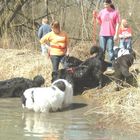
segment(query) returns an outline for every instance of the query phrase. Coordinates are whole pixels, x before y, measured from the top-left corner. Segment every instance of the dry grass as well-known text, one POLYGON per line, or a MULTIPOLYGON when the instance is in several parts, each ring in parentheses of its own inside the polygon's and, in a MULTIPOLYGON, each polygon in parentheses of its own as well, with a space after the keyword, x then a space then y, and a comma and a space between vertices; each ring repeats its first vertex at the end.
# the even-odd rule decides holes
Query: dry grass
POLYGON ((46 81, 45 85, 49 85, 50 83, 51 65, 49 60, 47 56, 41 56, 40 52, 35 51, 31 50, 24 49, 20 50, 12 49, 0 49, 1 54, 0 52, 1 57, 0 61, 1 65, 0 70, 0 79, 2 80, 11 78, 16 77, 23 77, 31 79, 36 75, 39 74, 43 75, 45 77, 46 81))
POLYGON ((122 129, 131 132, 135 133, 140 131, 140 116, 139 118, 140 112, 140 88, 136 88, 132 87, 128 88, 125 88, 120 91, 118 91, 116 92, 113 88, 115 85, 113 81, 112 83, 108 85, 102 89, 98 90, 94 89, 87 91, 86 91, 82 94, 87 98, 89 98, 90 96, 91 103, 92 101, 94 106, 95 102, 94 104, 95 101, 98 105, 97 105, 83 114, 86 116, 94 116, 95 114, 99 116, 100 116, 98 121, 96 122, 100 123, 105 124, 106 127, 111 127, 118 126, 119 129, 122 129))

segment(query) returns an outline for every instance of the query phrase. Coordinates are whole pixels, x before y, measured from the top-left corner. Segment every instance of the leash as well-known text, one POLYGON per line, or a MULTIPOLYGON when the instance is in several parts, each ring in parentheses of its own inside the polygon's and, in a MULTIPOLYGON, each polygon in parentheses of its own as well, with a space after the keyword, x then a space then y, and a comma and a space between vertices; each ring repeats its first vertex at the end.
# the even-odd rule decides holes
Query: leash
MULTIPOLYGON (((93 44, 97 44, 96 36, 97 30, 96 18, 97 17, 93 16, 93 44)), ((99 8, 101 0, 97 0, 96 7, 95 6, 95 10, 96 12, 99 8)))

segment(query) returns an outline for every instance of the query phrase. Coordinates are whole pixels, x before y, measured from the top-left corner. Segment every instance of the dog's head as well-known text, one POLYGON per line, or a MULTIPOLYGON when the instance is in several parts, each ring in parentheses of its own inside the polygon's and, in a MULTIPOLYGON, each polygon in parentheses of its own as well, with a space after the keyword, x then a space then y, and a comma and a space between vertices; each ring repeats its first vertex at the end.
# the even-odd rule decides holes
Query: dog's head
POLYGON ((33 81, 36 87, 39 87, 45 83, 45 79, 40 75, 38 75, 34 77, 33 81))
POLYGON ((90 55, 95 55, 95 57, 99 57, 100 59, 104 59, 104 53, 102 48, 101 47, 94 45, 96 46, 92 46, 90 49, 90 55))
POLYGON ((57 81, 59 82, 54 82, 54 84, 52 84, 61 90, 61 91, 65 91, 66 90, 66 86, 64 82, 65 81, 57 81))
POLYGON ((79 59, 73 56, 64 56, 62 60, 62 63, 66 69, 67 68, 77 66, 83 62, 79 59))
POLYGON ((67 80, 63 79, 59 79, 55 81, 51 84, 57 87, 62 91, 64 91, 64 97, 63 106, 65 106, 65 107, 71 103, 72 101, 73 93, 73 89, 72 84, 70 84, 67 80))

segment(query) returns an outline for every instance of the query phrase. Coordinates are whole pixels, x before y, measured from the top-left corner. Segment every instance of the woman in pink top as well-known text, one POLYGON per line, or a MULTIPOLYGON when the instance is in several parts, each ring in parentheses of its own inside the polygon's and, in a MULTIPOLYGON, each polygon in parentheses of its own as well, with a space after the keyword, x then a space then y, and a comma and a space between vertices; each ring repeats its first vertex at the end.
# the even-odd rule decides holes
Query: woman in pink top
POLYGON ((100 25, 100 31, 99 36, 100 42, 100 46, 103 50, 105 54, 106 49, 107 51, 108 52, 110 61, 112 61, 114 58, 113 52, 114 40, 118 39, 117 38, 118 29, 120 20, 120 17, 118 11, 116 10, 115 9, 114 5, 113 5, 111 0, 104 0, 103 5, 104 3, 104 9, 102 9, 97 15, 97 12, 95 11, 93 11, 93 16, 95 16, 96 17, 98 22, 100 25))

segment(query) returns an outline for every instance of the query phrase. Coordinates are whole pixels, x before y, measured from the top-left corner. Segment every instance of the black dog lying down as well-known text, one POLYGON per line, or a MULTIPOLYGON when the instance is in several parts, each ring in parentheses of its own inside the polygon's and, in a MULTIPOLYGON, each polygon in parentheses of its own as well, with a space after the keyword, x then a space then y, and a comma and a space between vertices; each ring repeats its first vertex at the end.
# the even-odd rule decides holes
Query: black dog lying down
POLYGON ((114 67, 115 73, 114 72, 115 76, 116 88, 117 91, 121 89, 120 88, 122 85, 124 80, 127 80, 125 81, 129 84, 131 84, 131 82, 133 79, 133 75, 129 72, 129 68, 130 68, 134 61, 135 58, 136 60, 136 55, 134 51, 132 50, 126 50, 129 51, 129 54, 122 53, 122 55, 121 55, 117 58, 116 59, 115 61, 114 59, 112 66, 114 67))
POLYGON ((43 83, 44 85, 45 79, 40 75, 36 75, 38 76, 35 76, 33 80, 28 79, 21 77, 14 78, 2 81, 0 81, 0 97, 6 98, 7 97, 21 97, 21 96, 26 89, 33 87, 40 87, 43 83))
POLYGON ((90 50, 90 54, 92 55, 96 53, 96 56, 92 56, 84 61, 79 65, 78 66, 64 69, 60 69, 57 73, 52 73, 52 75, 55 75, 56 79, 60 79, 59 78, 68 80, 73 86, 75 92, 78 87, 80 89, 86 87, 86 86, 90 86, 95 85, 99 87, 97 88, 101 88, 103 85, 103 73, 106 69, 108 67, 108 63, 104 61, 104 55, 103 50, 99 47, 92 47, 90 50))

